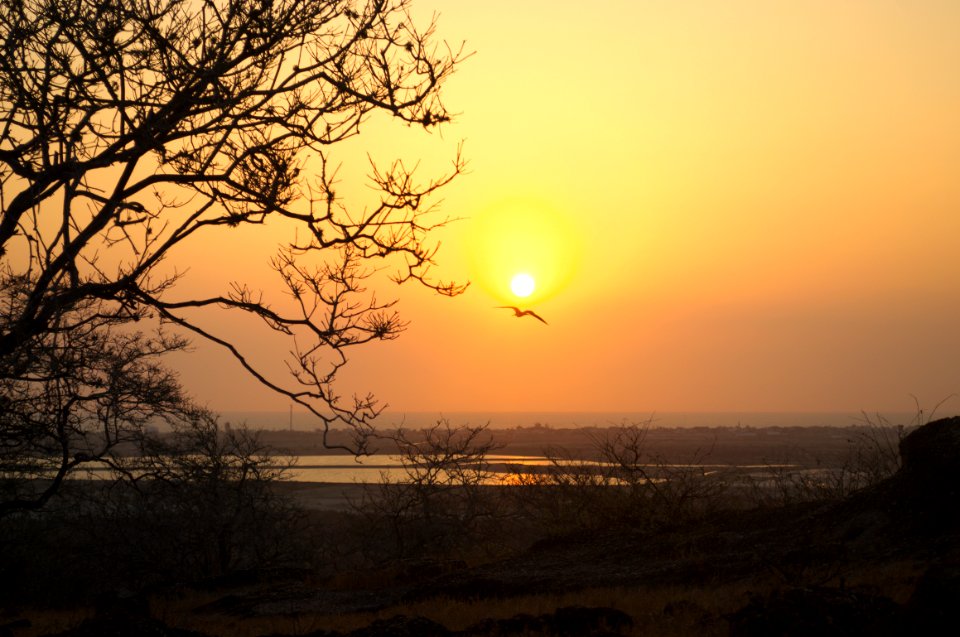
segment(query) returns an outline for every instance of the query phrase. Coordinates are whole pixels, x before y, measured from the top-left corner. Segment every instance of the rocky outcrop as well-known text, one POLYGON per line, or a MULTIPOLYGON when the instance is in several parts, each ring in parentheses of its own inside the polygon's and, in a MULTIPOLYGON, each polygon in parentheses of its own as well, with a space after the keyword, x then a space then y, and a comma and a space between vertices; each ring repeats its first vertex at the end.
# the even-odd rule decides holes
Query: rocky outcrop
POLYGON ((929 482, 942 486, 949 485, 955 487, 960 481, 960 475, 957 470, 960 463, 960 417, 953 417, 930 422, 907 435, 900 443, 900 451, 902 463, 901 477, 912 481, 929 482))
POLYGON ((957 505, 957 500, 960 495, 960 417, 952 417, 931 422, 913 431, 900 442, 900 450, 902 465, 898 473, 892 480, 892 494, 900 511, 911 517, 914 524, 931 531, 941 531, 960 523, 960 509, 957 505))

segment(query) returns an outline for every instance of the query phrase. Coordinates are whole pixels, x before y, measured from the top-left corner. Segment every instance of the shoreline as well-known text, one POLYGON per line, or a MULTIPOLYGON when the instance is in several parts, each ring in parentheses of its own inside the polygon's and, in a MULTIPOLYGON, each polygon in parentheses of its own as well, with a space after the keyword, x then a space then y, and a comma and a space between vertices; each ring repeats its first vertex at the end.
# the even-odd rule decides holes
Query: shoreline
MULTIPOLYGON (((768 462, 783 462, 790 458, 804 457, 828 461, 845 453, 863 436, 880 436, 895 447, 900 436, 910 431, 911 426, 899 431, 896 426, 872 426, 864 424, 841 427, 721 427, 669 428, 651 427, 644 435, 643 445, 651 454, 678 464, 694 461, 698 464, 747 465, 768 462)), ((556 452, 576 460, 594 460, 598 459, 597 446, 614 429, 593 427, 577 428, 524 427, 512 429, 487 429, 486 434, 495 445, 489 455, 540 457, 556 452)), ((323 446, 323 434, 318 432, 261 430, 257 433, 263 443, 281 454, 301 457, 318 456, 343 456, 345 465, 355 456, 341 449, 328 449, 323 446)), ((385 440, 372 456, 396 453, 385 440)), ((338 444, 335 432, 331 432, 329 443, 338 444)))

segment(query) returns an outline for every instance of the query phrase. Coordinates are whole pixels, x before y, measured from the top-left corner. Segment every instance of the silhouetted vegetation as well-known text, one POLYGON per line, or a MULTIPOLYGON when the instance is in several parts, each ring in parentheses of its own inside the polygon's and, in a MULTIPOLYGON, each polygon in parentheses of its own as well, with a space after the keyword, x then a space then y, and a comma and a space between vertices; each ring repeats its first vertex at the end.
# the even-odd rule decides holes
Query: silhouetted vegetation
POLYGON ((755 458, 756 466, 710 465, 711 444, 671 454, 653 444, 651 422, 596 430, 587 451, 550 447, 543 467, 514 467, 491 459, 500 444, 486 427, 439 424, 421 431, 374 431, 381 406, 372 395, 341 397, 338 378, 353 347, 397 337, 406 325, 393 306, 366 289, 381 271, 397 283, 414 280, 443 295, 457 295, 464 287, 431 276, 436 249, 429 232, 447 220, 433 217, 429 200, 464 169, 458 152, 447 173, 422 179, 400 162, 370 168, 373 199, 349 203, 337 192, 334 150, 376 112, 428 130, 450 119, 439 92, 464 54, 435 42, 432 23, 418 30, 406 0, 15 0, 0 7, 0 636, 134 634, 183 635, 615 635, 894 634, 909 626, 934 631, 960 600, 959 419, 918 418, 916 430, 866 418, 829 457, 798 448, 781 457, 755 458), (399 456, 403 477, 364 486, 344 511, 311 510, 297 505, 283 484, 292 463, 244 427, 221 431, 214 414, 195 404, 162 359, 187 347, 186 335, 223 347, 254 379, 317 416, 324 444, 361 456, 377 445, 399 456), (178 250, 237 227, 256 227, 277 221, 291 234, 270 263, 284 297, 279 302, 241 282, 223 281, 216 292, 192 296, 180 283, 188 263, 172 263, 178 250), (217 311, 252 317, 270 334, 289 338, 282 365, 260 364, 209 317, 217 311))
MULTIPOLYGON (((958 488, 950 459, 959 447, 960 420, 943 420, 915 429, 852 427, 828 446, 834 452, 805 467, 810 480, 820 470, 825 485, 836 484, 836 475, 872 474, 872 458, 861 468, 851 460, 901 434, 902 467, 841 496, 831 489, 811 489, 801 498, 783 498, 763 463, 738 472, 709 464, 712 453, 740 453, 713 447, 701 431, 683 458, 666 458, 658 448, 658 431, 645 422, 592 431, 588 448, 549 451, 547 464, 513 470, 500 458, 496 433, 482 426, 456 427, 444 421, 421 431, 399 430, 380 440, 385 450, 400 452, 403 478, 355 488, 354 507, 337 510, 298 509, 282 496, 284 466, 248 431, 217 432, 211 419, 151 441, 151 446, 123 458, 122 479, 70 486, 43 515, 23 513, 7 518, 3 549, 5 599, 47 604, 87 602, 63 627, 86 623, 88 631, 104 630, 120 617, 214 635, 377 635, 419 631, 440 635, 642 635, 808 634, 832 625, 841 634, 895 634, 905 626, 928 625, 956 600, 960 526, 952 501, 958 488)), ((734 432, 714 436, 719 440, 737 440, 734 432)))
POLYGON ((186 334, 223 348, 257 381, 308 409, 325 429, 338 423, 349 435, 325 442, 364 453, 380 406, 372 395, 342 398, 336 380, 353 347, 396 337, 405 327, 391 300, 381 301, 365 288, 378 271, 398 283, 414 280, 442 294, 455 295, 464 288, 431 277, 436 247, 428 233, 447 220, 432 216, 431 196, 463 170, 458 151, 447 173, 422 178, 399 162, 370 168, 371 200, 346 202, 336 189, 335 147, 360 133, 363 123, 376 112, 428 130, 450 119, 439 91, 464 55, 434 39, 434 26, 413 21, 407 0, 336 1, 318 0, 27 0, 0 3, 0 558, 3 588, 12 598, 87 594, 287 565, 298 557, 300 515, 271 487, 283 474, 251 432, 218 433, 214 417, 192 402, 162 358, 187 346, 186 334), (256 228, 277 222, 287 234, 270 265, 282 296, 275 299, 230 276, 212 293, 191 292, 179 283, 191 264, 177 261, 178 251, 240 227, 256 228), (261 365, 249 356, 248 344, 224 336, 222 312, 253 317, 266 331, 289 339, 288 346, 275 349, 285 360, 261 365))
POLYGON ((464 289, 429 276, 436 248, 428 239, 430 229, 446 221, 432 218, 429 198, 463 169, 458 154, 448 174, 422 179, 399 163, 371 167, 372 201, 347 202, 337 193, 333 148, 360 133, 362 123, 377 111, 428 130, 449 119, 439 91, 463 54, 433 41, 433 24, 419 31, 404 0, 357 2, 314 0, 25 0, 0 4, 0 514, 43 506, 69 473, 86 464, 107 462, 112 449, 137 436, 149 421, 192 419, 181 390, 158 360, 166 353, 185 348, 184 333, 222 347, 259 382, 311 411, 325 427, 335 422, 353 431, 344 445, 359 453, 365 449, 379 405, 372 395, 343 400, 335 383, 352 347, 395 337, 405 328, 391 301, 380 301, 364 287, 375 272, 384 271, 397 282, 415 280, 447 296, 464 289), (191 263, 168 262, 178 250, 242 226, 257 227, 280 220, 290 232, 271 263, 282 302, 230 277, 210 296, 187 294, 179 280, 191 263), (268 372, 284 365, 261 365, 248 355, 248 345, 225 336, 216 312, 252 316, 269 332, 289 338, 289 346, 278 348, 289 374, 268 372), (40 492, 32 478, 50 476, 40 492))
POLYGON ((4 596, 10 600, 43 598, 59 603, 145 589, 150 586, 223 577, 241 573, 302 565, 309 556, 306 551, 304 514, 272 487, 287 471, 253 433, 242 428, 220 433, 213 417, 205 416, 164 435, 144 437, 137 453, 113 459, 110 472, 94 480, 69 481, 43 511, 12 514, 4 521, 4 540, 0 548, 0 579, 4 596))
POLYGON ((549 466, 544 471, 516 473, 512 480, 518 487, 515 500, 523 517, 535 523, 545 523, 556 532, 628 526, 632 528, 659 529, 688 520, 716 506, 726 485, 721 476, 708 473, 702 464, 710 449, 692 449, 688 457, 667 459, 648 443, 651 421, 612 427, 592 437, 592 449, 587 460, 576 458, 567 450, 560 448, 546 449, 549 466))
MULTIPOLYGON (((9 356, 0 356, 0 519, 17 512, 38 509, 48 502, 71 473, 88 466, 113 466, 124 446, 139 444, 149 426, 165 425, 183 427, 203 417, 202 410, 191 404, 173 374, 158 363, 161 355, 185 347, 185 340, 160 332, 152 336, 122 329, 127 320, 110 316, 100 300, 83 300, 51 321, 50 328, 24 340, 9 356)), ((0 326, 11 330, 21 309, 30 303, 31 289, 27 281, 0 275, 0 292, 5 303, 0 311, 0 326)))
MULTIPOLYGON (((377 485, 368 485, 353 506, 368 529, 388 528, 392 541, 390 548, 381 556, 394 558, 430 555, 443 555, 477 546, 479 537, 495 537, 499 531, 495 522, 503 515, 486 484, 493 476, 488 455, 498 447, 485 426, 454 427, 447 421, 440 421, 434 426, 415 434, 402 429, 390 434, 389 441, 398 451, 403 474, 399 479, 391 479, 385 474, 377 485)), ((381 542, 371 539, 361 547, 364 552, 375 555, 381 542)))

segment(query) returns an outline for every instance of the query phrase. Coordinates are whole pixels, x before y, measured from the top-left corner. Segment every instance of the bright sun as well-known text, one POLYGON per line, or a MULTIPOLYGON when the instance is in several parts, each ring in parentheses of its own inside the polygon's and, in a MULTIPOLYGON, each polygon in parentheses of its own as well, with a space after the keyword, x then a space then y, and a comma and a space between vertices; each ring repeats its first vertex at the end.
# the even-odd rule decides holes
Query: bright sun
POLYGON ((539 304, 562 291, 571 280, 579 264, 582 246, 581 237, 571 216, 542 201, 522 198, 511 198, 492 203, 477 213, 471 221, 466 245, 471 280, 477 283, 498 302, 504 303, 524 299, 529 303, 539 304))
POLYGON ((512 279, 510 285, 511 290, 517 297, 528 297, 535 291, 535 280, 530 274, 524 273, 517 273, 512 279))

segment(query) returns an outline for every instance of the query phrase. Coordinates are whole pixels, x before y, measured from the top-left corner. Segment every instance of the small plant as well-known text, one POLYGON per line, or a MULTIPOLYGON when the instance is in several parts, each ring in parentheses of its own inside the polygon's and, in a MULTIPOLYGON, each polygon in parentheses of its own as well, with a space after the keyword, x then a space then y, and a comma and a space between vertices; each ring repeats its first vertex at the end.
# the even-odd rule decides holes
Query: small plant
POLYGON ((519 511, 534 524, 539 523, 555 531, 626 526, 633 528, 661 528, 691 518, 720 502, 725 483, 718 476, 707 471, 703 463, 710 450, 698 450, 686 463, 673 463, 651 449, 648 440, 652 420, 613 427, 593 437, 593 460, 576 459, 563 449, 550 449, 544 452, 550 462, 544 471, 515 473, 510 481, 522 487, 515 498, 519 511))
POLYGON ((386 523, 389 528, 395 556, 434 554, 443 554, 471 542, 485 523, 497 516, 492 500, 493 492, 485 486, 493 476, 487 456, 498 447, 487 430, 487 426, 452 426, 448 420, 441 420, 430 427, 416 432, 400 429, 385 438, 397 449, 403 477, 395 479, 383 472, 379 483, 368 486, 359 502, 353 503, 354 509, 374 526, 386 523))

